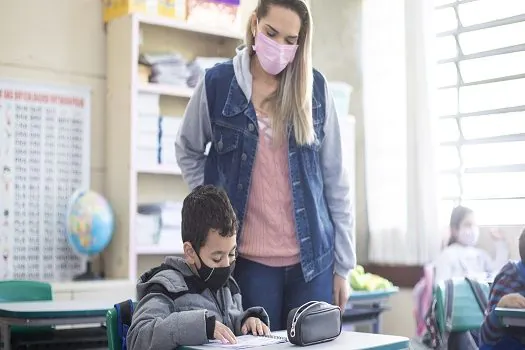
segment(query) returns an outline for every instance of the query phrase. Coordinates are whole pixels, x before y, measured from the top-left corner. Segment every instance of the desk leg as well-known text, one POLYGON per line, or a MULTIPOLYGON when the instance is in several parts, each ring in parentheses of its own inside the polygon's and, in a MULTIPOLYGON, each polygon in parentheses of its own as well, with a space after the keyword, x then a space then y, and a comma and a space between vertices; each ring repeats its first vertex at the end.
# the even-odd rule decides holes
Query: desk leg
POLYGON ((5 324, 1 324, 0 329, 0 333, 3 346, 3 349, 6 350, 11 350, 10 328, 9 326, 10 325, 3 323, 5 324))
POLYGON ((377 334, 381 333, 380 332, 380 321, 379 316, 378 316, 375 321, 372 325, 372 333, 377 334))
POLYGON ((374 329, 376 334, 381 334, 382 330, 382 321, 383 315, 379 315, 377 319, 377 321, 375 325, 375 329, 374 329))

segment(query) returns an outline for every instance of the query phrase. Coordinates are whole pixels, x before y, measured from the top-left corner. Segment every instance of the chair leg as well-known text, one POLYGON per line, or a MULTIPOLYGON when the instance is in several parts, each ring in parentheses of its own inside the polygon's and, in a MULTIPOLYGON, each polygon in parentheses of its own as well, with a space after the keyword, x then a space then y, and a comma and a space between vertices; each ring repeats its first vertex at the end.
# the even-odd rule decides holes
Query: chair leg
POLYGON ((1 339, 3 347, 4 350, 11 350, 11 345, 10 328, 8 324, 1 324, 0 327, 0 331, 1 339))

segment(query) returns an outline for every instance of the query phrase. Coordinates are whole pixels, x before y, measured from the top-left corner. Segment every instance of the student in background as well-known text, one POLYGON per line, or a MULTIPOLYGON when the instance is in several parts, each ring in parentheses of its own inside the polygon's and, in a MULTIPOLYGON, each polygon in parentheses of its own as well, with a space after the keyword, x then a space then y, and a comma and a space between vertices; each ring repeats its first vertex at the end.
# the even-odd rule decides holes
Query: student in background
POLYGON ((453 209, 450 220, 450 238, 448 246, 442 251, 433 264, 435 270, 434 281, 437 282, 456 277, 475 276, 485 276, 495 274, 508 260, 509 254, 507 243, 499 233, 493 232, 492 234, 493 242, 496 252, 494 260, 485 250, 476 247, 479 236, 479 229, 476 224, 474 214, 472 210, 463 206, 459 206, 453 209))
POLYGON ((235 266, 236 254, 236 233, 237 219, 226 194, 212 185, 196 187, 184 200, 182 212, 182 239, 184 243, 184 258, 167 257, 164 264, 142 275, 137 286, 137 294, 139 299, 127 337, 127 348, 131 350, 163 349, 172 350, 179 346, 202 345, 215 338, 225 343, 235 343, 238 335, 250 333, 260 335, 269 335, 269 319, 263 308, 256 307, 243 311, 240 290, 231 273, 235 266))
POLYGON ((524 228, 519 239, 519 251, 521 260, 517 262, 510 261, 504 266, 496 277, 491 288, 489 302, 486 313, 486 317, 481 329, 480 336, 481 349, 499 349, 510 350, 525 349, 525 328, 506 328, 495 313, 495 307, 525 309, 525 230, 524 228))
POLYGON ((348 273, 355 267, 355 250, 349 177, 345 173, 339 124, 333 99, 329 93, 326 80, 318 71, 312 69, 311 37, 312 19, 306 0, 260 0, 248 23, 244 47, 239 48, 235 57, 208 70, 190 100, 175 144, 177 159, 184 178, 191 188, 204 183, 224 187, 240 220, 239 251, 235 276, 241 287, 245 307, 262 305, 269 314, 273 330, 284 329, 289 311, 311 300, 332 302, 344 309, 349 295, 348 273), (212 145, 206 157, 205 152, 208 142, 212 145))
MULTIPOLYGON (((425 318, 432 302, 434 284, 454 277, 481 276, 485 278, 496 273, 508 261, 509 253, 506 241, 497 233, 492 234, 493 242, 496 252, 495 259, 492 259, 486 251, 476 247, 479 235, 479 229, 476 224, 473 211, 463 206, 459 206, 453 209, 450 219, 450 238, 447 246, 433 262, 424 267, 424 275, 414 288, 413 294, 415 307, 414 312, 416 323, 416 335, 423 338, 426 334, 426 327, 425 318)), ((477 334, 473 333, 477 339, 477 334)))

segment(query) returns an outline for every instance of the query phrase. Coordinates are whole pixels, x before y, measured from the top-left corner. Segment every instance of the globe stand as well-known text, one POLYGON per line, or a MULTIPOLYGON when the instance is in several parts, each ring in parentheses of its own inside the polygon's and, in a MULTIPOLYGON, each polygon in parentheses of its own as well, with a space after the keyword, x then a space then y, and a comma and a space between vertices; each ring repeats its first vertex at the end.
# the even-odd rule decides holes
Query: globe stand
POLYGON ((78 275, 73 278, 73 281, 88 281, 99 280, 104 279, 99 275, 94 272, 92 268, 92 263, 89 259, 86 263, 86 270, 87 271, 82 274, 78 275))

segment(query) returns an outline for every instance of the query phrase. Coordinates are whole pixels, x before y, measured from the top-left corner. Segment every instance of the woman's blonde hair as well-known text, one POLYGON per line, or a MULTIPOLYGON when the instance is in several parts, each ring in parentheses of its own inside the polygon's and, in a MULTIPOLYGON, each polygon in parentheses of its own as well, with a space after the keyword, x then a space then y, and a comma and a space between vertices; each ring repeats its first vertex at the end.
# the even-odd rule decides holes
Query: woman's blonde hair
MULTIPOLYGON (((312 95, 313 83, 311 39, 312 31, 312 20, 308 6, 304 0, 259 0, 254 13, 258 19, 264 18, 272 5, 285 7, 297 13, 301 20, 301 27, 297 43, 298 47, 294 60, 279 74, 280 80, 277 90, 264 101, 269 106, 269 110, 273 114, 272 123, 273 135, 281 141, 286 134, 289 126, 293 127, 297 144, 304 145, 313 143, 315 139, 312 114, 312 95)), ((252 18, 249 19, 247 27, 245 40, 250 56, 255 54, 253 47, 255 39, 252 23, 252 18)))

